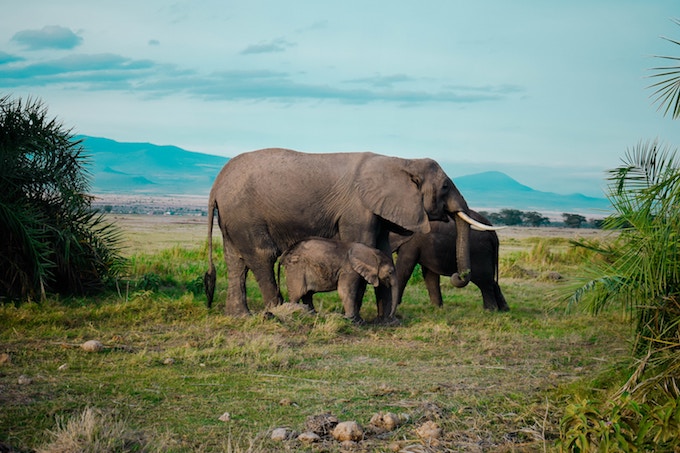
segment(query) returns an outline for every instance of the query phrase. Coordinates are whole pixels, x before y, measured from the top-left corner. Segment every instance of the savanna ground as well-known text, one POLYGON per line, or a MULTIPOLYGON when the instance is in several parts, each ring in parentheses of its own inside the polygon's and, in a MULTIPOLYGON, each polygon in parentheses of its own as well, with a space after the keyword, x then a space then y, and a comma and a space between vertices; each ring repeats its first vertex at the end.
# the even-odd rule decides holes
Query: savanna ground
MULTIPOLYGON (((50 299, 43 303, 0 304, 0 442, 18 451, 76 451, 59 447, 75 441, 86 414, 100 414, 89 422, 108 426, 114 436, 131 445, 146 445, 146 451, 206 452, 217 451, 343 451, 344 447, 366 452, 493 451, 551 451, 559 434, 559 422, 566 404, 580 397, 604 398, 626 378, 629 362, 631 329, 621 313, 610 311, 595 317, 568 306, 565 296, 580 268, 593 258, 569 246, 569 240, 576 237, 602 238, 604 231, 549 228, 509 228, 501 231, 501 286, 511 309, 507 314, 483 311, 480 291, 473 285, 456 290, 442 277, 443 309, 431 306, 418 269, 412 278, 398 312, 402 322, 399 326, 354 325, 343 319, 337 293, 315 295, 316 315, 284 306, 266 317, 255 282, 249 278, 250 318, 231 318, 221 312, 227 289, 219 235, 215 233, 218 268, 216 307, 206 310, 201 278, 206 269, 206 217, 150 216, 110 216, 122 227, 130 263, 128 274, 109 295, 93 298, 50 299), (341 421, 355 420, 365 428, 365 439, 349 447, 328 439, 309 445, 296 440, 272 441, 271 430, 281 427, 303 432, 307 418, 329 412, 341 421), (369 428, 370 418, 379 411, 407 415, 396 430, 382 433, 369 428), (439 439, 420 439, 415 430, 430 419, 443 429, 439 439), (78 346, 88 340, 98 340, 106 346, 100 353, 86 352, 78 346)), ((361 315, 370 321, 376 314, 372 293, 368 290, 361 315)))

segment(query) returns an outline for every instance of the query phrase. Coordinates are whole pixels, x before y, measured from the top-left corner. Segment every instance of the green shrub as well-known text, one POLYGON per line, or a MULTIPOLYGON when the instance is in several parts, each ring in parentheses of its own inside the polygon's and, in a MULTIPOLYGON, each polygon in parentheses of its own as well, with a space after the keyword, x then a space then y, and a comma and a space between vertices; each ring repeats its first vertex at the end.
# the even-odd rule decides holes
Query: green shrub
POLYGON ((663 405, 653 403, 639 403, 626 393, 612 403, 602 408, 601 403, 584 400, 568 405, 560 424, 560 440, 557 444, 559 451, 578 452, 601 451, 627 452, 644 451, 677 451, 680 446, 680 398, 667 400, 663 405))

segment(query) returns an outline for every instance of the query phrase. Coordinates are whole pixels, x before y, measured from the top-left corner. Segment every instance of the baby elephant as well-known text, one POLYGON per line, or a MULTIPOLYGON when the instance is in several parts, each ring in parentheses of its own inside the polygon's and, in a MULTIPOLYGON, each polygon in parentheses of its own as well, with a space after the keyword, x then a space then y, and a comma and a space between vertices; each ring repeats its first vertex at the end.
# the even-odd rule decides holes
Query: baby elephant
POLYGON ((391 258, 379 250, 360 243, 339 241, 323 238, 311 238, 297 243, 281 256, 280 262, 286 269, 288 296, 290 302, 296 303, 301 300, 313 311, 313 294, 317 292, 325 292, 337 290, 344 307, 345 317, 357 322, 363 322, 359 314, 365 289, 365 281, 376 287, 381 286, 392 289, 384 293, 390 293, 391 300, 386 304, 389 308, 388 318, 393 318, 396 310, 396 299, 392 293, 397 289, 396 272, 391 258))

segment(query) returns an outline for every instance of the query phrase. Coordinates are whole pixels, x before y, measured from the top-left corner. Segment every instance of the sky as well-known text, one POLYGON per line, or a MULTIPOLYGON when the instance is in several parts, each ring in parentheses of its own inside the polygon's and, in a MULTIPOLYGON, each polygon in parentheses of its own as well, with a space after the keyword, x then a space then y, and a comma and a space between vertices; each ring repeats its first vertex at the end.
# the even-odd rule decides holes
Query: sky
POLYGON ((147 142, 229 157, 258 148, 283 147, 309 152, 367 151, 407 158, 429 157, 438 161, 451 177, 486 171, 500 171, 537 190, 604 197, 607 171, 619 166, 626 151, 656 138, 672 148, 680 145, 680 122, 664 116, 652 99, 652 68, 669 64, 658 56, 680 56, 680 47, 663 38, 680 40, 680 4, 675 0, 587 0, 558 1, 520 0, 324 1, 320 0, 178 1, 154 0, 28 0, 3 3, 0 19, 0 96, 41 99, 50 113, 75 133, 129 142, 147 142))

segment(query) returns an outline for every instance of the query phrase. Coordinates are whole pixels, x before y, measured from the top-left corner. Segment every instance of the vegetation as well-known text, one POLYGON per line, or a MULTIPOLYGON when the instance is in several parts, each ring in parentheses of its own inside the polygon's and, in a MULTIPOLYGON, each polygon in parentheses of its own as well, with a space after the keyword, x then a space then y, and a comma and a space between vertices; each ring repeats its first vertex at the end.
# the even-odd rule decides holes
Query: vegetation
MULTIPOLYGON (((619 232, 617 240, 604 246, 580 241, 577 245, 599 252, 604 258, 589 266, 586 281, 572 296, 572 302, 584 301, 593 313, 600 313, 615 304, 628 316, 635 328, 633 353, 636 363, 631 376, 607 402, 580 401, 568 406, 561 427, 561 448, 570 451, 680 451, 680 312, 680 169, 675 152, 654 141, 640 144, 626 153, 622 165, 610 172, 610 199, 616 212, 604 221, 603 228, 619 232)), ((655 102, 674 118, 680 117, 680 66, 654 68, 655 76, 663 79, 653 85, 655 102)), ((679 57, 660 57, 679 62, 679 57)))
MULTIPOLYGON (((490 220, 492 224, 496 225, 519 226, 529 226, 536 227, 547 226, 551 224, 550 219, 535 211, 523 211, 516 209, 503 208, 498 212, 493 212, 481 211, 480 213, 490 220)), ((562 213, 563 225, 570 228, 579 228, 586 226, 593 228, 600 228, 602 223, 602 219, 592 219, 589 221, 583 216, 579 214, 569 213, 562 213)))
MULTIPOLYGON (((410 417, 394 431, 382 434, 368 431, 359 451, 449 451, 544 451, 551 448, 559 434, 563 408, 574 392, 590 396, 598 389, 625 382, 629 358, 625 340, 630 333, 618 311, 605 309, 597 320, 588 314, 566 314, 564 304, 552 302, 546 295, 561 288, 561 280, 542 277, 553 271, 566 279, 593 257, 593 252, 568 247, 571 234, 560 237, 529 238, 501 236, 501 285, 512 310, 507 313, 484 312, 478 288, 455 289, 443 278, 444 309, 431 306, 419 272, 413 276, 399 310, 403 322, 398 326, 355 326, 342 318, 342 307, 336 292, 316 296, 317 315, 285 306, 266 317, 255 282, 249 278, 247 288, 254 316, 245 319, 223 316, 218 306, 207 311, 203 294, 193 283, 205 271, 207 248, 196 241, 194 233, 205 235, 205 224, 166 223, 148 231, 149 216, 143 216, 139 226, 124 222, 127 242, 144 238, 129 255, 129 275, 123 276, 118 291, 99 297, 50 297, 41 304, 6 305, 0 308, 0 342, 5 359, 0 361, 0 441, 18 448, 45 451, 78 439, 80 451, 92 451, 82 447, 124 438, 129 443, 113 451, 341 451, 340 445, 327 440, 309 447, 294 439, 281 443, 269 439, 273 428, 286 427, 302 432, 308 417, 330 412, 341 420, 356 420, 367 429, 372 415, 388 411, 410 417), (417 436, 416 429, 431 420, 443 429, 437 448, 417 436), (79 345, 95 338, 105 345, 100 353, 85 352, 79 345), (157 251, 155 238, 165 243, 167 233, 180 243, 157 251), (509 268, 527 270, 522 276, 506 277, 509 268), (229 421, 218 420, 227 411, 229 421)), ((367 320, 376 316, 372 295, 367 294, 362 312, 367 320)), ((220 262, 217 301, 225 298, 224 265, 220 262)))
POLYGON ((0 197, 0 271, 0 300, 8 299, 44 298, 47 291, 69 294, 84 294, 102 288, 108 278, 114 276, 122 261, 116 248, 117 232, 104 218, 90 209, 91 197, 87 195, 89 184, 85 167, 87 161, 77 140, 54 119, 49 119, 45 108, 37 100, 24 102, 3 96, 0 100, 0 197))

